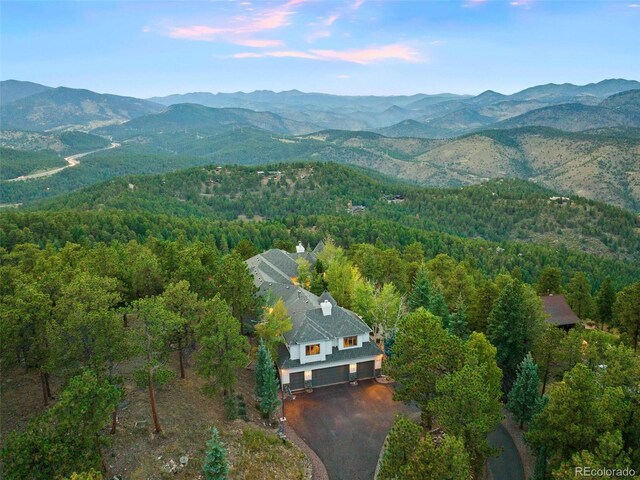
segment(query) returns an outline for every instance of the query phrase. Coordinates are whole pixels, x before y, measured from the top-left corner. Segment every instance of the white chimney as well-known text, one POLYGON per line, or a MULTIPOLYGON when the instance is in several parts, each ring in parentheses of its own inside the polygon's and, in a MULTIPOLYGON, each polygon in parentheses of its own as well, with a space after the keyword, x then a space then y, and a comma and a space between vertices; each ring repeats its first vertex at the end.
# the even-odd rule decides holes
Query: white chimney
POLYGON ((305 252, 305 249, 300 240, 298 244, 296 247, 296 253, 300 254, 305 252))
POLYGON ((332 305, 328 300, 324 300, 320 305, 322 309, 323 316, 330 316, 332 311, 332 305))

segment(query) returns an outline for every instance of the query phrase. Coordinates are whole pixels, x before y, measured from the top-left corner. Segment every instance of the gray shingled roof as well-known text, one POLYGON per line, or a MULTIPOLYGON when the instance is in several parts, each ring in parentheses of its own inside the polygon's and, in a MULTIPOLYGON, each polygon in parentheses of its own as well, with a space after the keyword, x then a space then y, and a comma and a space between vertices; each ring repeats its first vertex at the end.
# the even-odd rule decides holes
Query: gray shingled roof
MULTIPOLYGON (((326 291, 319 297, 308 291, 293 284, 291 278, 297 276, 297 264, 295 260, 296 256, 305 254, 291 254, 282 250, 273 249, 248 259, 247 264, 261 295, 270 295, 275 299, 282 298, 292 319, 293 326, 292 330, 284 335, 288 344, 304 343, 372 332, 370 328, 354 313, 337 305, 336 300, 326 291), (331 315, 324 316, 319 304, 327 299, 333 306, 331 315)), ((320 244, 313 252, 321 250, 320 244)))
MULTIPOLYGON (((328 356, 326 361, 309 362, 304 364, 304 366, 321 364, 329 362, 339 362, 343 361, 354 360, 365 357, 369 357, 382 354, 382 352, 378 346, 372 341, 369 341, 364 343, 361 348, 355 348, 340 350, 336 347, 333 348, 330 356, 328 356)), ((285 345, 280 345, 278 352, 278 365, 282 368, 293 368, 302 366, 299 360, 291 360, 288 349, 285 345)))

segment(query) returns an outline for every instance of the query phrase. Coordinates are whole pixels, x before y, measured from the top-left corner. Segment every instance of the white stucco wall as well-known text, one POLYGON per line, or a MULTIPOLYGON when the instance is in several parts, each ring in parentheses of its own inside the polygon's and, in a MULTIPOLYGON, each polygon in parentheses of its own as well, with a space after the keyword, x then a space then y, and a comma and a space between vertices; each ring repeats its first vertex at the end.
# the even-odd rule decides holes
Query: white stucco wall
POLYGON ((311 342, 306 343, 299 346, 299 360, 301 364, 303 364, 311 362, 324 361, 327 359, 327 355, 331 355, 331 340, 321 340, 323 341, 311 342), (316 355, 308 356, 306 354, 306 346, 314 344, 320 344, 320 354, 316 355))
POLYGON ((289 350, 290 358, 293 360, 298 360, 300 357, 300 350, 299 345, 296 344, 288 346, 289 350))

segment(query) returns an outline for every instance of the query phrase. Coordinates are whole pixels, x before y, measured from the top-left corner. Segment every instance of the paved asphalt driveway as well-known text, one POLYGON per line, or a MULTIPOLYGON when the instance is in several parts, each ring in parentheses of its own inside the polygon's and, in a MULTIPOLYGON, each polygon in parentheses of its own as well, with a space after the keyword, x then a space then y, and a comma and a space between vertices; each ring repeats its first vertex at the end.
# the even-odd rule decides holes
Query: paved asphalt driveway
POLYGON ((503 449, 500 455, 489 459, 489 468, 492 474, 493 480, 525 480, 524 469, 517 448, 508 432, 502 425, 499 425, 493 432, 489 434, 489 444, 493 447, 497 447, 503 449))
POLYGON ((420 415, 418 410, 392 400, 392 388, 379 384, 372 380, 361 381, 357 386, 345 384, 315 389, 312 393, 296 393, 296 400, 286 400, 286 416, 288 421, 298 434, 316 453, 324 463, 331 480, 373 480, 378 458, 385 438, 393 422, 394 415, 400 411, 412 415, 420 415))

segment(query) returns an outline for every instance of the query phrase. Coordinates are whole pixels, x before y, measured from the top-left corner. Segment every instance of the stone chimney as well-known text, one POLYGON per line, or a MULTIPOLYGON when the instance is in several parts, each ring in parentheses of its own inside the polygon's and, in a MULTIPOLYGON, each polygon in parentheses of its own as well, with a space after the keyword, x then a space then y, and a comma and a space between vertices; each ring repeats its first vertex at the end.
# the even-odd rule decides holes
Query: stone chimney
POLYGON ((298 244, 296 247, 296 253, 301 254, 301 253, 305 253, 305 249, 300 240, 298 244))
POLYGON ((332 305, 328 300, 324 300, 320 305, 322 309, 323 316, 330 316, 332 311, 332 305))

